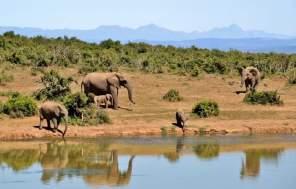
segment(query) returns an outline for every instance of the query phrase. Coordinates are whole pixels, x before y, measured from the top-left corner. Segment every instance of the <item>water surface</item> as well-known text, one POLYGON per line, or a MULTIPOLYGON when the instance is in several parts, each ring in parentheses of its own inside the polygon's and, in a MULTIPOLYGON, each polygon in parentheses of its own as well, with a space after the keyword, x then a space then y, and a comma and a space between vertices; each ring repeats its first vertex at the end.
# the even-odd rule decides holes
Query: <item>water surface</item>
POLYGON ((296 184, 296 136, 248 136, 246 137, 157 137, 133 138, 106 138, 60 141, 34 141, 0 142, 0 188, 114 188, 173 188, 223 188, 234 189, 241 188, 264 189, 295 188, 296 184))

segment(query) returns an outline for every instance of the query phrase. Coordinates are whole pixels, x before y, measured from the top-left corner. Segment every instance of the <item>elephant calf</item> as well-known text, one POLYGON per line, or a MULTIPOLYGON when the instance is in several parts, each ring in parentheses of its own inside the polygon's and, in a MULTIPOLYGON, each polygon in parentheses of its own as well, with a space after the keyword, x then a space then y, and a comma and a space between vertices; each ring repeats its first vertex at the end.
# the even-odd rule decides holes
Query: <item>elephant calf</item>
POLYGON ((108 94, 104 95, 94 96, 94 102, 96 106, 99 106, 103 104, 105 105, 105 108, 109 108, 108 107, 109 102, 112 106, 113 104, 113 98, 111 94, 108 94))
POLYGON ((54 125, 53 133, 57 131, 62 118, 65 120, 65 129, 63 134, 63 138, 66 133, 67 129, 68 110, 67 112, 67 110, 63 105, 56 102, 50 101, 45 101, 41 106, 39 110, 40 122, 39 129, 42 129, 42 122, 45 118, 46 119, 48 128, 51 129, 50 122, 53 121, 54 125))
POLYGON ((185 124, 188 119, 186 117, 184 112, 182 111, 177 111, 176 114, 176 125, 181 128, 183 133, 185 132, 185 124))

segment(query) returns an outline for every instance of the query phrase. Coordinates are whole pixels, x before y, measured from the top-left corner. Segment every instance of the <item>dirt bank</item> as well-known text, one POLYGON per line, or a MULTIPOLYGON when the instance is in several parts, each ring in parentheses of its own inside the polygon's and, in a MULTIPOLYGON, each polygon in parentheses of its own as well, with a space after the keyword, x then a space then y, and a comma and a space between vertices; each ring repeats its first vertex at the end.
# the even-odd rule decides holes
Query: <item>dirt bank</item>
MULTIPOLYGON (((185 135, 238 135, 261 134, 291 134, 296 133, 296 126, 293 121, 281 120, 269 120, 271 121, 263 120, 246 121, 236 120, 227 120, 210 119, 206 120, 197 120, 191 121, 186 131, 185 135)), ((110 125, 90 126, 85 127, 77 126, 70 126, 66 137, 88 137, 111 136, 131 136, 176 135, 183 135, 180 129, 167 124, 166 120, 153 122, 153 121, 148 123, 144 121, 139 121, 131 123, 127 122, 117 122, 110 125), (166 124, 168 126, 162 126, 166 124)), ((54 133, 46 129, 40 130, 35 126, 38 121, 38 117, 29 118, 13 120, 0 120, 0 140, 13 140, 26 139, 49 138, 54 138, 61 137, 61 133, 54 133)), ((59 128, 63 130, 63 127, 59 128)))

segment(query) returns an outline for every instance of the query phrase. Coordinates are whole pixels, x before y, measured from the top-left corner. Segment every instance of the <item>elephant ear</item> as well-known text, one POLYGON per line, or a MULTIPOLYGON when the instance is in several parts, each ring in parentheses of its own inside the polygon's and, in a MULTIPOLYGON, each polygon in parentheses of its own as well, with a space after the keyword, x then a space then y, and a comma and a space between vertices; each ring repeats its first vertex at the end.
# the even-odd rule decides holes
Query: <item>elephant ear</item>
POLYGON ((115 75, 118 79, 121 86, 126 84, 127 82, 126 78, 120 74, 116 73, 115 75))
POLYGON ((258 74, 258 71, 255 69, 250 69, 249 71, 255 78, 258 74))
POLYGON ((59 113, 63 115, 63 116, 67 116, 68 112, 66 108, 61 106, 60 104, 58 107, 59 113))
POLYGON ((113 75, 111 76, 106 79, 108 84, 111 86, 113 86, 117 88, 121 87, 120 86, 120 82, 119 78, 115 75, 113 75))

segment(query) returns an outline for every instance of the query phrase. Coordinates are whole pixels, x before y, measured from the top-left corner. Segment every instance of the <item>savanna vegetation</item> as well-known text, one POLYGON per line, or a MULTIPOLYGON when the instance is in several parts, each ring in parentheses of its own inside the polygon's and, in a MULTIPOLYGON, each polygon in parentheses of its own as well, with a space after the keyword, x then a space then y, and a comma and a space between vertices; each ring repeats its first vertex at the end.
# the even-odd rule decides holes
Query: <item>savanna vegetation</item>
POLYGON ((1 64, 9 63, 7 64, 30 66, 32 67, 32 73, 36 75, 36 68, 48 67, 53 65, 66 67, 79 66, 79 72, 83 74, 96 71, 116 71, 122 67, 132 70, 138 70, 151 73, 171 73, 196 77, 200 76, 203 73, 228 74, 237 73, 237 68, 243 66, 255 66, 261 71, 268 75, 273 74, 286 74, 291 76, 291 71, 296 67, 296 55, 269 53, 245 53, 234 50, 227 52, 216 50, 201 49, 196 47, 186 48, 179 48, 171 46, 162 46, 160 45, 154 46, 144 43, 132 43, 122 44, 118 41, 107 40, 97 44, 84 42, 76 38, 61 37, 57 38, 46 38, 39 36, 31 38, 14 34, 13 32, 7 32, 0 36, 0 60, 1 64))
MULTIPOLYGON (((72 90, 72 85, 79 84, 78 80, 88 73, 96 71, 103 72, 118 71, 128 73, 142 82, 136 84, 137 96, 142 95, 138 107, 143 102, 150 102, 150 93, 157 97, 157 102, 152 100, 148 108, 143 106, 134 112, 138 120, 145 118, 150 119, 149 116, 164 116, 176 104, 185 104, 183 108, 187 109, 187 113, 191 112, 201 117, 217 116, 221 113, 221 117, 246 116, 233 108, 237 102, 232 98, 236 94, 226 94, 228 100, 232 103, 228 110, 220 112, 220 107, 225 107, 225 100, 218 99, 218 93, 228 91, 236 84, 239 69, 244 66, 255 66, 269 78, 269 76, 277 76, 284 77, 292 85, 296 83, 296 54, 264 53, 250 53, 233 50, 226 51, 202 49, 197 47, 185 48, 179 48, 171 46, 151 45, 144 43, 135 43, 131 42, 123 44, 118 41, 107 40, 98 44, 85 42, 75 38, 62 37, 56 38, 46 38, 41 36, 29 37, 17 35, 12 32, 7 32, 0 36, 0 85, 3 86, 14 81, 18 77, 13 73, 16 68, 29 69, 32 78, 38 79, 37 84, 41 86, 36 91, 29 90, 27 94, 21 95, 13 88, 9 91, 0 91, 0 102, 0 112, 15 117, 31 116, 36 114, 36 101, 40 102, 47 99, 61 101, 68 109, 72 124, 89 125, 112 122, 108 111, 98 110, 91 105, 87 96, 72 90), (200 90, 200 84, 194 84, 209 74, 223 78, 227 86, 220 87, 216 95, 210 91, 216 88, 216 80, 210 80, 209 86, 215 85, 209 89, 208 85, 207 81, 202 81, 207 86, 200 90), (215 101, 201 101, 197 99, 198 103, 194 105, 197 96, 208 97, 215 101), (61 70, 74 69, 76 75, 66 74, 61 70), (146 91, 142 85, 150 86, 159 91, 146 91), (169 103, 171 107, 167 107, 168 102, 182 101, 179 103, 169 103), (176 77, 188 79, 180 82, 176 77), (11 105, 20 106, 26 108, 15 108, 11 105), (159 82, 149 81, 152 77, 159 82), (147 75, 146 79, 141 79, 142 75, 147 75), (146 117, 143 114, 144 110, 148 112, 146 117), (231 82, 226 78, 232 78, 231 82), (166 84, 160 83, 165 80, 166 84), (169 86, 171 90, 167 91, 169 86)), ((249 93, 244 100, 248 104, 283 104, 277 92, 268 92, 249 93)), ((128 119, 132 116, 111 112, 118 117, 128 119)), ((243 103, 243 98, 238 100, 243 103)), ((127 114, 133 114, 130 110, 127 114)), ((246 112, 250 111, 245 107, 246 112)))

